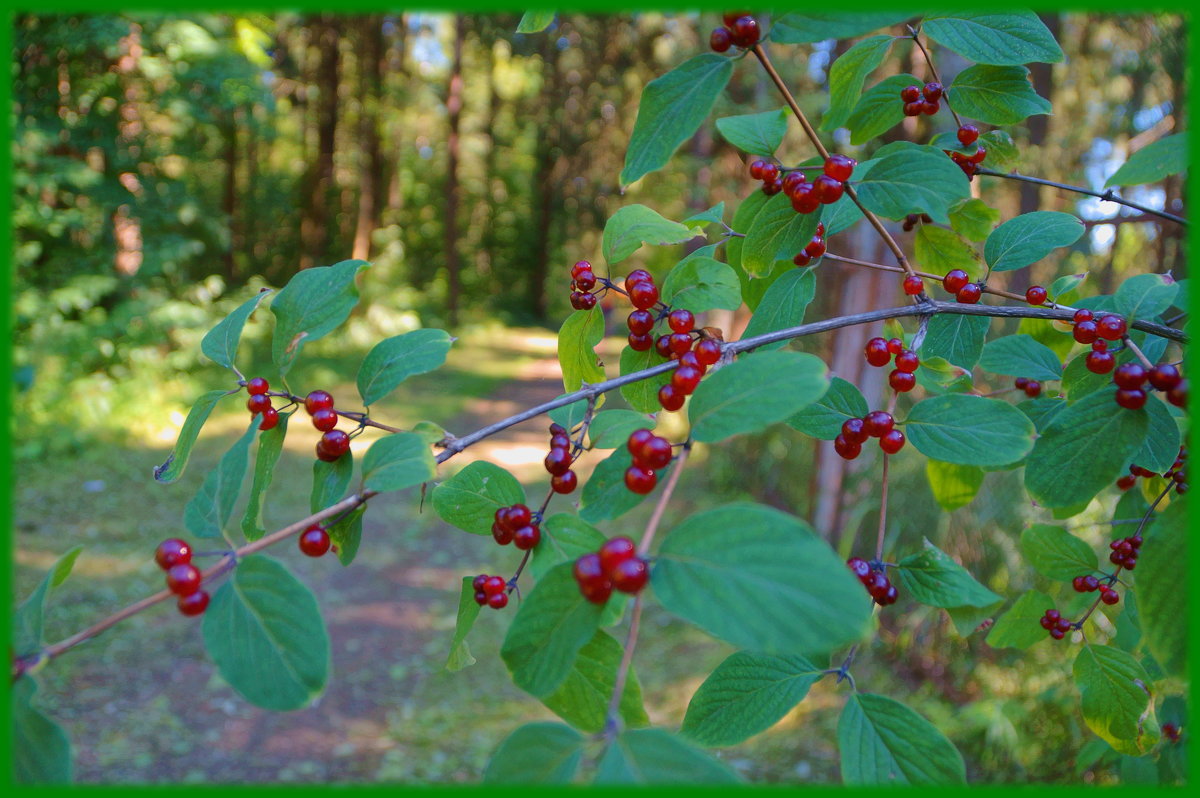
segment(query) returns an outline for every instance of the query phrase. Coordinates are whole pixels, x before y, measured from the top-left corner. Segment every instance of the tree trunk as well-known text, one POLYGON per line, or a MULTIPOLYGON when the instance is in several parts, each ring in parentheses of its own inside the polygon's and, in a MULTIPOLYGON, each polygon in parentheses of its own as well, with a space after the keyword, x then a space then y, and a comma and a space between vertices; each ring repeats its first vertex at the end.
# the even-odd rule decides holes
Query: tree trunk
POLYGON ((304 248, 301 257, 301 269, 325 262, 330 248, 329 204, 333 178, 334 153, 338 114, 339 53, 339 22, 337 17, 325 13, 314 30, 319 59, 316 66, 317 104, 317 151, 311 170, 302 226, 302 241, 304 248))
POLYGON ((383 60, 382 15, 372 14, 362 18, 362 48, 359 59, 360 99, 359 137, 360 143, 360 190, 357 219, 352 254, 355 259, 369 260, 371 234, 379 223, 383 162, 379 130, 383 60))
POLYGON ((460 188, 457 175, 459 156, 459 131, 463 99, 462 80, 462 55, 466 21, 462 13, 455 16, 455 31, 453 49, 453 58, 446 101, 449 129, 447 140, 447 174, 445 186, 446 198, 445 239, 445 254, 448 273, 448 312, 450 325, 457 325, 461 291, 461 267, 458 250, 458 212, 460 188))
POLYGON ((539 127, 539 137, 536 151, 537 171, 535 179, 538 203, 536 237, 532 269, 527 286, 527 303, 531 312, 540 318, 545 317, 547 307, 545 284, 549 271, 555 191, 554 168, 555 164, 554 153, 556 141, 550 137, 557 132, 557 126, 552 124, 556 108, 554 101, 559 92, 558 65, 551 37, 545 37, 541 51, 543 62, 543 70, 547 72, 539 105, 545 115, 539 127))
POLYGON ((241 225, 237 215, 236 199, 237 195, 237 166, 238 156, 237 117, 239 110, 229 111, 224 132, 225 136, 224 149, 225 173, 222 196, 222 211, 229 228, 229 243, 223 257, 226 277, 232 285, 235 281, 236 270, 235 261, 235 252, 243 246, 241 225))

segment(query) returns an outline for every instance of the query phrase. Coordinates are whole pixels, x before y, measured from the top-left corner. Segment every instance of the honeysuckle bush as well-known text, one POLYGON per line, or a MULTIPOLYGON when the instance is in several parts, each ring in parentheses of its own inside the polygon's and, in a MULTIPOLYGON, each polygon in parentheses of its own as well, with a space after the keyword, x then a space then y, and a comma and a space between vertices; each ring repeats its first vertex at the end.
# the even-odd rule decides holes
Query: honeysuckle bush
MULTIPOLYGON (((482 780, 531 783, 733 783, 742 779, 715 751, 766 731, 804 700, 815 683, 829 679, 845 691, 836 726, 841 776, 846 784, 963 785, 968 769, 954 742, 903 695, 883 695, 853 675, 855 663, 872 656, 879 614, 911 612, 913 603, 945 610, 958 634, 995 648, 1025 649, 1050 638, 1078 686, 1078 717, 1125 771, 1178 782, 1184 775, 1187 601, 1178 570, 1186 560, 1186 382, 1180 374, 1188 306, 1186 280, 1147 268, 1101 295, 1078 273, 1017 294, 988 285, 992 274, 1022 269, 1079 240, 1085 227, 1072 213, 1042 210, 1007 219, 970 192, 974 179, 1020 179, 1021 153, 1003 128, 1053 109, 1027 82, 1027 63, 1062 61, 1059 44, 1031 11, 919 14, 902 12, 782 14, 768 26, 744 11, 726 15, 709 52, 695 54, 645 87, 620 182, 650 179, 701 126, 735 70, 763 68, 780 93, 783 107, 716 119, 716 130, 745 153, 755 185, 737 207, 717 206, 679 222, 635 202, 617 209, 604 227, 600 258, 571 268, 573 311, 558 332, 564 395, 460 438, 430 421, 402 430, 371 416, 371 407, 409 377, 440 368, 454 340, 448 331, 423 329, 379 341, 357 371, 358 402, 287 381, 306 345, 339 329, 358 302, 357 280, 371 280, 370 264, 353 260, 302 271, 281 288, 254 294, 203 338, 201 353, 232 377, 195 401, 171 455, 153 474, 159 484, 179 480, 208 415, 246 389, 251 420, 185 508, 183 538, 159 546, 169 588, 52 645, 43 640, 43 612, 81 549, 71 548, 16 611, 12 646, 15 775, 26 783, 70 780, 71 746, 60 726, 37 709, 38 672, 56 657, 131 615, 173 598, 185 615, 203 615, 199 631, 221 677, 251 704, 281 712, 304 707, 322 692, 329 678, 330 642, 316 596, 265 548, 301 534, 301 551, 353 566, 373 496, 404 490, 462 531, 521 551, 494 550, 501 575, 465 574, 446 669, 461 670, 480 656, 500 656, 517 685, 561 719, 527 724, 498 741, 482 780), (772 428, 829 442, 848 460, 878 445, 879 537, 847 563, 801 517, 745 500, 674 518, 668 503, 695 443, 712 445, 772 428), (989 471, 1019 472, 1035 518, 1015 542, 1039 588, 1010 593, 987 586, 917 529, 908 529, 885 551, 889 457, 921 457, 935 500, 946 512, 971 502, 989 471), (737 649, 699 685, 676 729, 650 726, 633 661, 643 606, 649 601, 737 649), (508 426, 545 414, 550 420, 550 494, 532 498, 505 468, 481 460, 443 479, 439 465, 508 426), (882 322, 888 335, 867 345, 868 363, 896 366, 880 408, 813 354, 788 350, 787 342, 850 325, 882 322), (905 302, 847 317, 806 319, 825 261, 893 271, 905 302), (268 534, 262 516, 285 438, 306 415, 319 431, 309 512, 268 534), (858 38, 830 67, 829 107, 814 129, 773 67, 769 48, 799 48, 830 38, 858 38), (872 82, 872 74, 893 48, 918 47, 936 79, 930 41, 970 62, 947 85, 900 74, 872 82), (1097 497, 1119 490, 1110 549, 1099 553, 1065 526, 1097 497), (632 300, 629 342, 614 365, 595 355, 606 329, 597 298, 611 292, 632 300), (266 324, 270 313, 273 374, 244 376, 238 367, 239 340, 246 324, 266 324), (868 224, 883 238, 895 264, 865 263, 833 254, 845 232, 868 224), (658 275, 621 265, 643 246, 676 248, 700 234, 711 240, 658 275), (500 651, 470 651, 471 626, 485 609, 512 615, 500 651), (739 340, 703 323, 706 312, 746 307, 754 314, 739 340), (913 113, 931 118, 921 140, 876 141, 913 113), (685 418, 687 433, 668 441, 652 434, 661 412, 685 418), (646 500, 655 506, 637 541, 620 518, 646 500), (826 147, 837 128, 865 155, 856 162, 826 147), (384 432, 356 463, 348 442, 368 428, 384 432), (193 540, 220 551, 204 572, 191 564, 193 540), (798 123, 809 140, 803 150, 780 151, 786 130, 798 123), (896 242, 894 221, 916 232, 911 253, 896 242), (925 283, 941 283, 958 301, 935 300, 925 283), (1020 389, 979 391, 997 375, 1020 389), (582 458, 595 464, 585 481, 571 467, 582 458)), ((1110 179, 1105 198, 1182 225, 1180 216, 1125 201, 1116 189, 1156 182, 1187 168, 1182 132, 1143 146, 1110 179)), ((553 16, 530 11, 519 29, 536 34, 553 16)))

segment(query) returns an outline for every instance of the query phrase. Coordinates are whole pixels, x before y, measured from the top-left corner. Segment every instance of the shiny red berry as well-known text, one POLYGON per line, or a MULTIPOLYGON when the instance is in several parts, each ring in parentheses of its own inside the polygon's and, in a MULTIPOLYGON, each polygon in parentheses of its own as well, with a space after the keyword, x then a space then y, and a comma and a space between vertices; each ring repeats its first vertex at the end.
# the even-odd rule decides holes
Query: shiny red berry
POLYGON ((191 547, 186 541, 176 538, 170 538, 161 542, 155 550, 155 561, 159 567, 165 570, 177 565, 190 563, 193 552, 191 547))
POLYGON ((636 308, 645 310, 655 305, 659 299, 659 290, 654 284, 646 281, 635 284, 629 291, 629 297, 632 303, 636 308))
POLYGON ((905 102, 902 109, 905 116, 912 117, 918 116, 921 114, 925 104, 919 100, 915 100, 917 101, 905 102))
POLYGON ((1116 392, 1116 403, 1121 407, 1127 409, 1138 409, 1143 407, 1147 400, 1147 395, 1145 391, 1140 389, 1121 389, 1116 392))
POLYGON ((1148 375, 1149 382, 1156 389, 1162 391, 1168 391, 1179 385, 1182 381, 1182 377, 1175 366, 1167 364, 1159 364, 1152 368, 1148 375))
POLYGON ((1120 388, 1132 390, 1141 388, 1148 376, 1146 369, 1138 363, 1127 363, 1118 367, 1113 374, 1113 382, 1120 388))
POLYGON ((1073 336, 1076 341, 1083 344, 1089 344, 1096 340, 1098 336, 1098 327, 1096 322, 1091 320, 1085 320, 1075 324, 1073 328, 1073 336))
POLYGON ((328 392, 321 390, 316 390, 309 393, 306 397, 304 401, 306 411, 311 415, 322 409, 331 409, 334 405, 334 399, 328 392))
POLYGON ((1094 317, 1092 311, 1085 309, 1077 309, 1073 315, 1073 322, 1077 324, 1081 322, 1093 320, 1094 317))
POLYGON ((703 375, 698 369, 686 366, 679 366, 672 375, 670 385, 687 396, 694 392, 703 375))
POLYGON ((575 279, 575 285, 578 290, 582 292, 587 292, 594 288, 596 284, 594 273, 589 270, 583 270, 575 279))
POLYGON ((872 411, 863 419, 864 423, 864 428, 868 435, 872 437, 882 437, 894 429, 894 419, 891 414, 885 411, 872 411))
POLYGON ((807 253, 802 251, 802 252, 796 254, 793 258, 794 265, 801 267, 805 267, 810 265, 812 258, 807 253))
POLYGON ((498 610, 504 608, 508 602, 508 594, 503 592, 490 595, 487 598, 487 603, 490 608, 498 610))
POLYGON ((761 179, 765 183, 772 183, 780 177, 780 171, 777 164, 765 161, 760 171, 761 171, 761 179))
POLYGON ((978 303, 982 295, 982 287, 977 283, 969 283, 956 293, 956 301, 965 304, 973 304, 978 303))
POLYGON ((649 272, 643 269, 636 269, 627 276, 624 282, 624 288, 628 293, 634 285, 640 282, 648 282, 653 284, 653 277, 649 272))
POLYGON ((1045 304, 1048 294, 1044 287, 1035 285, 1027 289, 1026 294, 1026 301, 1031 305, 1037 306, 1045 304))
POLYGON ((727 29, 723 27, 718 27, 711 32, 710 39, 710 46, 713 51, 722 53, 729 50, 733 41, 731 32, 727 29))
POLYGON ((826 251, 826 244, 821 238, 813 238, 806 246, 804 251, 806 255, 812 258, 818 258, 823 256, 826 251))
POLYGON ((553 448, 548 453, 544 459, 543 463, 546 470, 551 475, 556 476, 565 473, 570 467, 572 462, 572 458, 570 454, 566 449, 558 448, 553 448))
POLYGON ((626 337, 630 348, 635 351, 647 351, 654 347, 654 337, 648 334, 637 334, 631 333, 626 337))
POLYGON ((759 26, 754 17, 746 15, 736 18, 730 27, 733 43, 744 48, 749 48, 758 43, 760 36, 759 26))
POLYGON ((1042 387, 1039 381, 1030 380, 1023 390, 1029 398, 1037 398, 1041 393, 1042 387))
POLYGON ((979 131, 977 127, 973 125, 967 124, 958 128, 957 133, 957 138, 963 146, 969 146, 975 142, 979 136, 979 131))
POLYGON ((279 411, 272 407, 269 407, 261 413, 262 418, 258 428, 264 431, 272 429, 277 426, 280 418, 279 411))
POLYGON ((585 271, 592 271, 590 261, 582 260, 574 264, 571 270, 571 275, 572 279, 576 279, 581 274, 585 271))
POLYGON ((695 345, 694 351, 699 362, 706 366, 715 364, 720 359, 721 353, 720 343, 711 337, 699 340, 695 345))
POLYGON ((606 575, 610 575, 617 565, 636 556, 636 546, 633 540, 626 536, 620 536, 605 541, 598 551, 599 560, 601 571, 606 575))
POLYGON ((639 592, 644 588, 649 578, 649 572, 646 562, 640 558, 634 557, 618 563, 611 571, 610 580, 615 589, 622 592, 632 594, 639 592))
POLYGON ((1112 371, 1115 365, 1115 358, 1112 354, 1105 351, 1092 351, 1087 356, 1085 360, 1085 365, 1090 372, 1098 374, 1106 374, 1112 371))
POLYGON ((528 550, 534 548, 540 540, 540 528, 536 525, 527 525, 516 530, 513 534, 513 543, 514 547, 520 550, 528 550))
POLYGON ((167 569, 166 576, 166 583, 169 590, 179 596, 185 596, 190 595, 200 589, 202 575, 199 569, 189 563, 181 563, 167 569))
POLYGON ((311 419, 314 427, 319 430, 324 431, 328 431, 334 429, 338 422, 338 415, 336 411, 331 409, 321 409, 312 414, 311 419))
POLYGON ((889 376, 889 384, 891 388, 899 393, 906 392, 912 390, 915 386, 916 379, 913 373, 896 369, 892 371, 889 376))
POLYGON ((905 437, 901 431, 897 429, 892 429, 880 438, 880 447, 885 453, 894 454, 898 452, 904 445, 905 441, 905 437))
POLYGON ((960 269, 953 269, 944 276, 942 282, 944 287, 947 292, 956 294, 969 283, 969 275, 964 271, 960 269))
POLYGON ((626 486, 631 492, 642 495, 649 493, 654 489, 657 481, 657 476, 653 470, 642 468, 638 466, 632 466, 626 470, 624 478, 626 486))
POLYGON ((844 434, 839 434, 834 440, 834 448, 836 453, 843 458, 849 460, 857 458, 861 452, 861 443, 849 441, 844 434))
POLYGON ((823 170, 825 175, 836 181, 844 182, 850 178, 854 169, 857 164, 857 160, 843 155, 835 154, 830 156, 825 160, 823 170))
POLYGON ((325 432, 322 436, 318 445, 323 447, 326 453, 335 458, 342 456, 350 449, 350 439, 347 433, 336 429, 325 432))
POLYGON ((691 311, 681 308, 672 311, 669 315, 667 319, 670 329, 676 333, 689 333, 694 328, 695 318, 691 311))
POLYGON ((919 357, 915 352, 905 349, 895 356, 895 365, 898 370, 902 372, 915 372, 920 363, 919 357))
POLYGON ((864 353, 867 361, 871 366, 880 367, 887 365, 891 359, 891 353, 889 352, 886 340, 880 337, 876 337, 869 340, 864 348, 864 353))
POLYGON ((264 394, 257 394, 249 396, 246 405, 251 414, 257 415, 272 407, 272 401, 270 397, 264 394))
POLYGON ((901 89, 900 96, 904 104, 916 102, 921 99, 921 89, 919 86, 911 85, 901 89))
POLYGON ((485 580, 482 590, 489 596, 497 595, 503 593, 507 586, 506 580, 499 576, 490 576, 485 580))
POLYGON ((210 601, 210 596, 206 591, 198 590, 186 596, 181 596, 178 600, 177 605, 180 612, 186 616, 194 616, 202 614, 208 606, 210 601))
POLYGON ((646 469, 655 470, 663 468, 670 463, 673 455, 673 449, 669 441, 664 438, 656 436, 644 443, 634 455, 634 463, 646 469))
POLYGON ((922 293, 924 284, 922 278, 916 275, 908 275, 903 282, 903 289, 906 295, 916 295, 922 293))
POLYGON ((937 102, 943 95, 943 86, 939 83, 935 82, 931 82, 924 85, 922 93, 926 101, 937 102))
POLYGON ((1112 315, 1105 315, 1097 323, 1097 331, 1100 338, 1111 341, 1120 339, 1127 331, 1127 325, 1124 319, 1118 316, 1112 315))
POLYGON ((856 443, 860 444, 866 441, 869 436, 865 428, 865 422, 860 418, 850 418, 843 422, 841 429, 842 436, 850 443, 856 443))
POLYGON ((269 389, 269 384, 267 380, 261 377, 255 377, 247 382, 247 390, 250 395, 255 395, 266 394, 269 389))
POLYGON ((326 529, 317 523, 316 525, 311 526, 300 535, 298 542, 300 551, 310 557, 320 557, 328 551, 331 545, 331 541, 326 529))
POLYGON ((561 494, 570 494, 578 487, 578 476, 573 470, 569 470, 560 475, 553 476, 551 480, 551 487, 554 492, 561 494))

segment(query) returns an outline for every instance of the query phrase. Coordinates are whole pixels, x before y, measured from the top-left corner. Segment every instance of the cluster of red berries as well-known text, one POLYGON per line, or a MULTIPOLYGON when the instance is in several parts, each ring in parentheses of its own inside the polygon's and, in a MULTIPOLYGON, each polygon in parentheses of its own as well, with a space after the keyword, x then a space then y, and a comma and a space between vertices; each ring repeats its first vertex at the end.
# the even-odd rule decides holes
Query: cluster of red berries
POLYGON ((644 495, 653 490, 657 482, 656 472, 669 464, 673 455, 673 447, 667 439, 654 435, 651 430, 643 428, 632 432, 627 441, 627 447, 633 458, 632 465, 625 471, 624 480, 627 488, 634 493, 644 495))
POLYGON ((914 117, 922 114, 933 115, 940 109, 940 101, 944 93, 944 87, 938 82, 929 82, 922 87, 911 85, 904 88, 900 91, 900 96, 904 104, 903 111, 906 116, 914 117))
POLYGON ((155 550, 155 560, 158 566, 166 572, 166 583, 169 590, 178 596, 178 607, 181 613, 187 616, 195 616, 203 613, 209 604, 210 597, 208 593, 200 589, 202 581, 202 573, 191 562, 193 552, 191 546, 184 540, 172 538, 161 542, 155 550))
POLYGON ((905 348, 902 341, 897 338, 886 340, 879 336, 868 341, 863 350, 868 364, 877 367, 887 366, 895 356, 895 369, 889 374, 889 384, 896 392, 906 392, 912 390, 916 381, 914 372, 920 364, 918 354, 905 348))
POLYGON ((1103 314, 1098 320, 1089 309, 1080 309, 1074 312, 1072 333, 1075 340, 1082 344, 1092 344, 1098 340, 1113 341, 1120 339, 1127 333, 1127 325, 1124 319, 1114 314, 1103 314))
POLYGON ((907 214, 902 226, 903 232, 910 232, 920 223, 930 224, 933 220, 928 214, 922 213, 920 214, 907 214))
POLYGON ((793 258, 793 262, 796 266, 803 267, 808 266, 814 259, 818 259, 824 255, 826 251, 826 244, 824 240, 825 228, 824 223, 818 222, 814 236, 801 252, 796 254, 793 258))
POLYGON ((1127 570, 1134 570, 1138 554, 1143 542, 1141 535, 1135 535, 1113 540, 1109 545, 1111 551, 1109 558, 1111 563, 1127 570))
MULTIPOLYGON (((1118 405, 1127 409, 1136 409, 1144 406, 1147 400, 1147 395, 1144 385, 1148 380, 1152 388, 1164 391, 1167 399, 1170 403, 1181 407, 1186 404, 1187 385, 1176 368, 1168 364, 1161 364, 1148 370, 1138 363, 1132 362, 1117 367, 1113 373, 1113 382, 1118 388, 1115 399, 1118 405)), ((1089 354, 1089 361, 1096 352, 1089 354)))
POLYGON ((862 444, 870 437, 878 437, 881 450, 887 454, 896 454, 905 445, 905 435, 899 430, 894 428, 894 420, 891 414, 885 411, 872 411, 862 418, 850 418, 843 423, 840 434, 834 439, 834 447, 837 454, 846 460, 852 460, 860 456, 862 444))
POLYGON ((898 597, 898 590, 889 580, 882 565, 878 564, 874 566, 861 558, 855 557, 847 561, 848 566, 866 588, 869 594, 875 602, 881 606, 888 605, 895 603, 898 597))
POLYGON ((328 462, 336 461, 350 449, 350 437, 345 431, 335 429, 339 417, 334 408, 334 399, 328 392, 321 390, 311 391, 305 398, 304 404, 315 428, 324 433, 315 448, 318 459, 328 462))
MULTIPOLYGON (((692 312, 683 308, 668 310, 664 307, 658 318, 665 317, 671 331, 655 338, 650 334, 657 319, 648 309, 653 302, 632 312, 628 319, 630 347, 638 352, 653 348, 661 357, 680 361, 669 382, 659 388, 658 397, 661 406, 668 411, 680 410, 687 396, 693 392, 708 368, 720 359, 721 349, 718 341, 695 331, 695 318, 692 312)), ((647 272, 637 270, 627 278, 626 285, 631 297, 639 286, 647 286, 652 289, 656 302, 658 294, 647 272), (646 276, 642 281, 630 283, 639 273, 646 276)), ((648 295, 642 290, 634 304, 648 301, 648 295)))
POLYGON ((331 539, 325 527, 318 523, 310 526, 299 536, 298 545, 301 552, 310 557, 321 557, 331 549, 331 539))
MULTIPOLYGON (((1111 579, 1106 583, 1102 583, 1100 579, 1093 575, 1076 576, 1072 581, 1073 590, 1082 593, 1100 591, 1100 597, 1102 602, 1109 605, 1119 603, 1119 595, 1111 586, 1111 579)), ((1133 561, 1136 565, 1136 552, 1134 552, 1133 561)), ((1140 546, 1140 538, 1139 536, 1137 545, 1140 546)))
POLYGON ((643 589, 650 577, 647 561, 637 555, 635 544, 630 538, 622 536, 608 540, 596 552, 581 556, 574 564, 573 573, 582 594, 588 601, 597 604, 605 604, 614 589, 629 594, 635 594, 643 589))
POLYGON ((578 485, 578 478, 576 474, 571 468, 573 458, 570 451, 572 444, 566 428, 555 423, 550 425, 549 430, 551 435, 550 444, 550 450, 544 460, 544 465, 547 471, 551 476, 551 487, 554 492, 562 494, 572 493, 578 485))
POLYGON ((540 540, 540 532, 539 519, 535 520, 533 514, 528 506, 519 503, 511 506, 501 507, 496 510, 492 527, 492 534, 498 544, 506 545, 511 542, 518 550, 529 550, 536 546, 540 540))
POLYGON ((589 310, 596 306, 597 298, 592 291, 596 285, 597 281, 589 262, 585 260, 580 260, 572 267, 571 274, 572 280, 571 284, 570 305, 577 310, 589 310))
POLYGON ((273 407, 271 398, 268 394, 269 384, 267 380, 261 377, 254 377, 245 384, 249 395, 247 406, 252 415, 262 415, 259 427, 260 430, 268 430, 274 428, 279 422, 279 411, 273 407))
POLYGON ((746 11, 724 12, 723 17, 724 27, 718 27, 711 32, 710 39, 710 48, 716 52, 726 52, 733 46, 744 48, 751 48, 760 41, 760 32, 757 20, 746 11))
POLYGON ((1036 398, 1041 394, 1042 386, 1039 381, 1023 377, 1015 378, 1014 386, 1018 390, 1022 390, 1030 398, 1036 398))
POLYGON ((955 295, 956 301, 966 304, 977 304, 982 295, 983 289, 982 283, 972 283, 967 273, 960 269, 952 269, 943 277, 942 282, 944 289, 948 292, 955 295))
MULTIPOLYGON (((1174 481, 1176 493, 1184 494, 1188 491, 1186 464, 1187 460, 1187 453, 1186 448, 1181 446, 1177 457, 1168 471, 1162 474, 1163 479, 1174 481)), ((1158 476, 1158 474, 1138 465, 1129 465, 1129 475, 1123 476, 1117 480, 1117 487, 1121 490, 1128 490, 1134 486, 1138 477, 1151 478, 1158 476)))
POLYGON ((1040 620, 1040 625, 1049 632, 1050 636, 1057 640, 1063 639, 1068 631, 1073 627, 1073 623, 1069 619, 1062 617, 1058 610, 1054 609, 1047 609, 1040 620))
POLYGON ((780 168, 771 162, 755 161, 750 165, 751 177, 762 180, 764 194, 773 195, 781 191, 789 197, 793 208, 796 212, 806 214, 814 212, 819 205, 834 203, 843 196, 845 183, 851 176, 858 161, 847 156, 835 154, 825 160, 822 174, 809 181, 801 169, 792 170, 780 178, 780 168))
POLYGON ((485 605, 498 610, 503 608, 508 604, 507 583, 502 577, 482 574, 475 577, 472 583, 474 591, 474 601, 481 606, 485 605))
POLYGON ((987 153, 986 149, 982 146, 978 146, 975 152, 969 156, 959 152, 950 150, 945 151, 956 165, 971 179, 977 172, 979 166, 986 157, 987 153))

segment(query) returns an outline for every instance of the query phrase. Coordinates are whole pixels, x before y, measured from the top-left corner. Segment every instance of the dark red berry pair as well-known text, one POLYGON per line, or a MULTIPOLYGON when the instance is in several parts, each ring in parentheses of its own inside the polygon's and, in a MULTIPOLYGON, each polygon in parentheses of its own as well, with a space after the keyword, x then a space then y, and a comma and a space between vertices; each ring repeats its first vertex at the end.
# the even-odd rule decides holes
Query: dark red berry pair
POLYGON ((1040 396, 1042 389, 1042 384, 1038 381, 1023 377, 1016 378, 1014 385, 1016 389, 1024 391, 1028 397, 1033 398, 1040 396))
POLYGON ((875 602, 882 606, 893 604, 898 600, 898 590, 889 580, 882 565, 877 563, 873 564, 861 558, 855 557, 848 560, 847 564, 851 570, 859 579, 875 602))
POLYGON ((1073 624, 1069 619, 1062 617, 1060 613, 1055 609, 1047 609, 1039 622, 1042 627, 1048 631, 1051 637, 1057 640, 1063 639, 1068 631, 1072 628, 1073 624))
POLYGON ((502 546, 511 543, 520 550, 530 550, 540 542, 540 527, 529 507, 523 504, 516 504, 511 506, 501 507, 496 510, 492 527, 493 538, 502 546))
POLYGON ((894 420, 890 413, 883 411, 872 411, 862 418, 850 418, 843 423, 840 434, 834 439, 834 447, 837 454, 848 461, 857 458, 861 452, 861 446, 870 437, 879 438, 881 449, 888 454, 895 454, 903 447, 905 440, 903 433, 894 427, 894 420))
POLYGON ((582 594, 591 603, 602 604, 606 602, 614 589, 629 594, 639 593, 649 580, 649 569, 646 561, 637 555, 634 542, 629 537, 618 537, 606 541, 597 552, 581 556, 574 564, 573 572, 582 594))
POLYGON ((1093 575, 1076 576, 1072 581, 1072 585, 1075 591, 1082 593, 1085 592, 1093 592, 1099 589, 1100 585, 1099 579, 1093 575))
POLYGON ((589 310, 595 307, 598 299, 592 291, 598 283, 589 261, 581 260, 572 267, 571 274, 572 280, 570 285, 571 289, 570 300, 571 306, 577 310, 589 310))
POLYGON ((906 116, 933 115, 940 109, 940 101, 945 91, 940 83, 931 82, 922 87, 911 85, 901 90, 900 96, 904 104, 903 111, 906 116))
POLYGON ((327 529, 318 523, 310 526, 299 536, 298 545, 301 552, 310 557, 321 557, 329 551, 332 544, 327 529))
POLYGON ((902 226, 903 232, 911 232, 919 223, 930 224, 934 220, 926 213, 914 214, 907 214, 902 226))
POLYGON ((1127 409, 1137 409, 1144 406, 1148 397, 1143 387, 1148 377, 1148 371, 1140 364, 1130 362, 1117 367, 1113 373, 1113 382, 1118 388, 1115 398, 1117 404, 1121 407, 1127 409))
POLYGON ((627 448, 632 456, 632 465, 626 470, 624 478, 627 488, 634 493, 646 495, 654 488, 657 482, 657 471, 667 466, 673 457, 673 448, 669 441, 653 434, 651 430, 643 428, 632 432, 627 441, 627 448))
POLYGON ((1108 349, 1108 342, 1103 339, 1097 339, 1091 343, 1092 350, 1085 359, 1085 366, 1090 372, 1098 374, 1106 374, 1112 371, 1115 366, 1116 358, 1108 349))
POLYGON ((169 590, 179 596, 177 603, 180 612, 188 617, 203 614, 209 603, 209 594, 201 589, 202 577, 200 570, 191 564, 193 552, 191 546, 184 540, 172 538, 161 542, 155 551, 155 560, 157 565, 166 572, 166 583, 169 590))
POLYGON ((732 45, 744 48, 750 48, 759 42, 761 35, 758 23, 754 17, 745 12, 724 13, 723 20, 726 26, 716 28, 710 36, 710 48, 717 52, 727 52, 732 45))
POLYGON ((657 304, 659 299, 659 291, 651 274, 645 270, 639 269, 629 274, 624 283, 625 290, 633 306, 640 310, 647 310, 657 304))
POLYGON ((785 182, 778 165, 769 161, 757 160, 751 163, 749 169, 751 175, 754 179, 761 180, 763 193, 772 196, 784 190, 785 182))
POLYGON ((475 577, 472 583, 474 591, 474 600, 481 606, 485 605, 497 610, 505 607, 508 603, 507 582, 500 576, 482 574, 475 577))
POLYGON ((970 181, 978 171, 978 167, 986 157, 988 151, 982 146, 977 146, 974 153, 967 155, 956 151, 948 150, 943 150, 961 170, 968 176, 970 181))
POLYGON ((826 244, 824 240, 825 227, 824 224, 819 222, 814 236, 801 252, 796 254, 793 258, 793 262, 796 266, 803 267, 810 265, 812 261, 820 258, 826 253, 826 244))
POLYGON ((982 296, 983 287, 981 283, 972 283, 967 273, 960 269, 951 269, 942 279, 944 289, 950 293, 954 294, 958 302, 966 304, 976 304, 982 296))
POLYGON ((555 423, 550 425, 549 430, 551 434, 550 450, 544 460, 544 466, 551 477, 551 487, 554 492, 562 494, 570 494, 575 490, 578 484, 578 476, 571 468, 574 459, 571 453, 572 443, 567 430, 559 424, 555 423))

